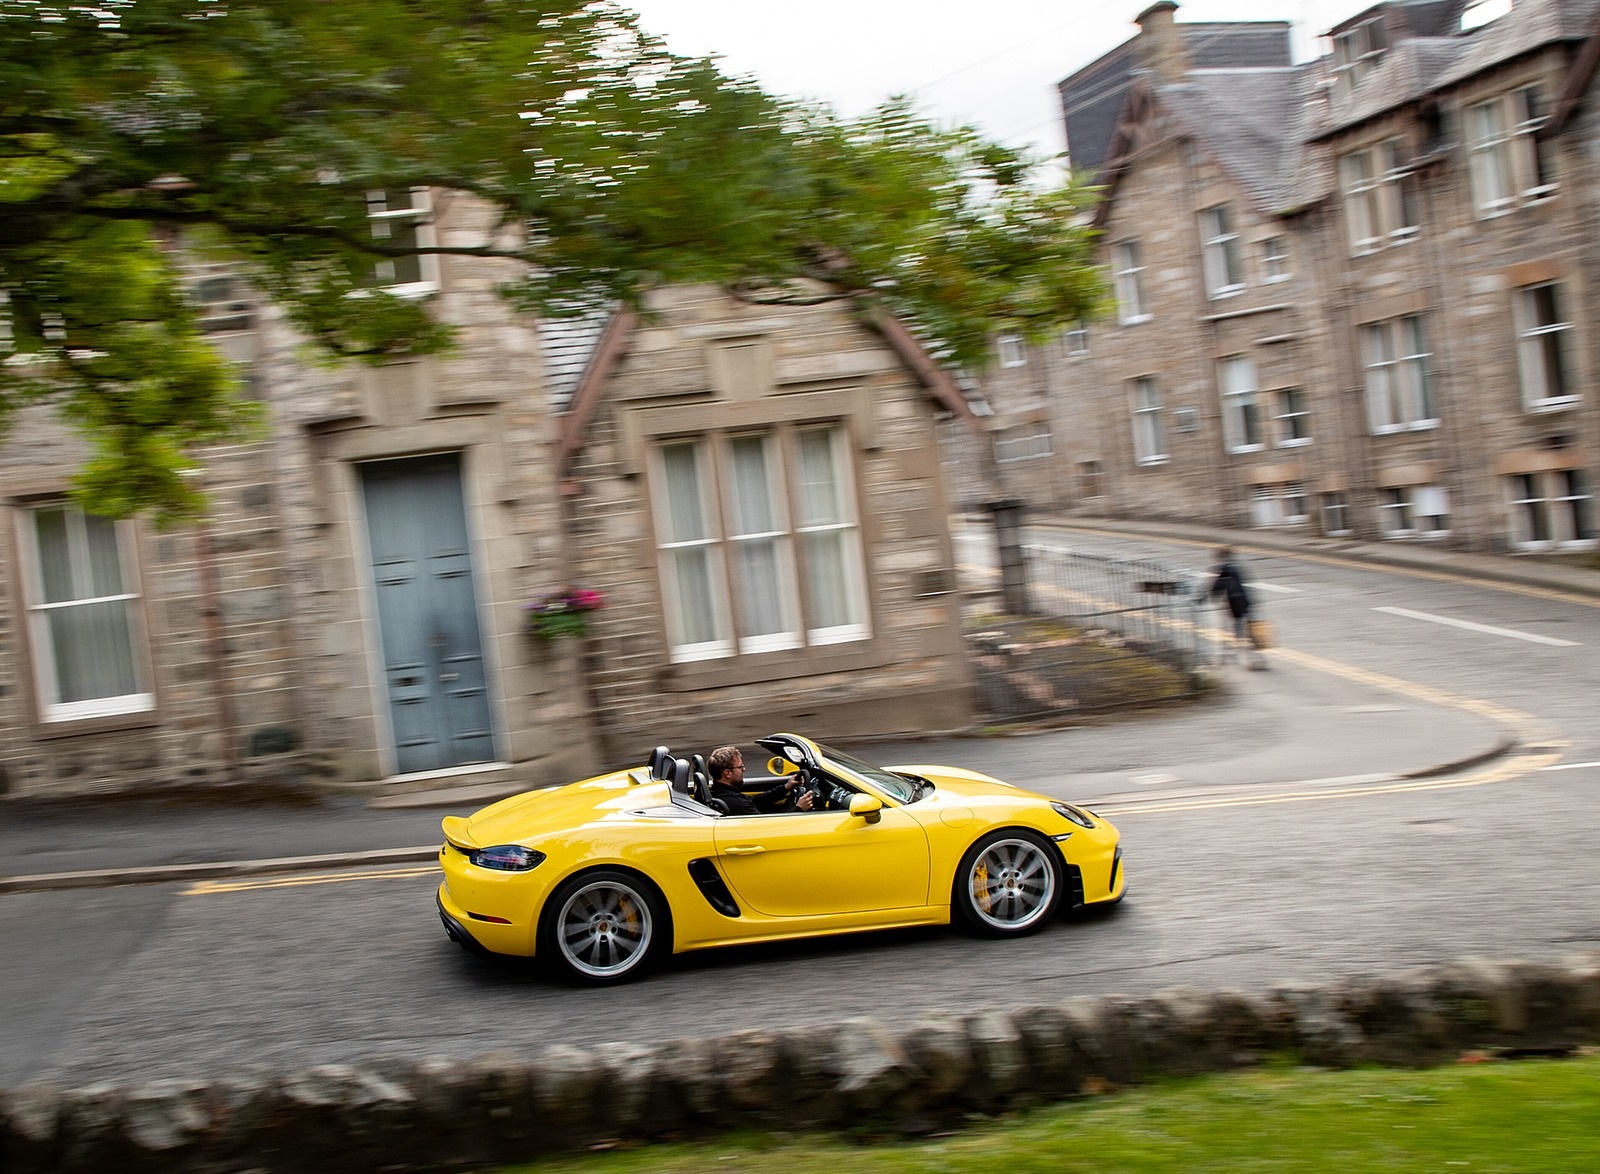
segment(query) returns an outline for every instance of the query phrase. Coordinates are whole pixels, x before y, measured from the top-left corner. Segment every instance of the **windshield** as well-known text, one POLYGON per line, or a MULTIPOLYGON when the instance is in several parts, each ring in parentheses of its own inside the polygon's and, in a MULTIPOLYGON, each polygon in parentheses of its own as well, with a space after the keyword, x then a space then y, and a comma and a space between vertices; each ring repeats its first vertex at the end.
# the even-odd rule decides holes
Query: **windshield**
POLYGON ((863 762, 851 756, 819 743, 818 748, 828 760, 851 771, 872 783, 897 802, 902 804, 913 802, 917 796, 916 782, 877 766, 863 762))

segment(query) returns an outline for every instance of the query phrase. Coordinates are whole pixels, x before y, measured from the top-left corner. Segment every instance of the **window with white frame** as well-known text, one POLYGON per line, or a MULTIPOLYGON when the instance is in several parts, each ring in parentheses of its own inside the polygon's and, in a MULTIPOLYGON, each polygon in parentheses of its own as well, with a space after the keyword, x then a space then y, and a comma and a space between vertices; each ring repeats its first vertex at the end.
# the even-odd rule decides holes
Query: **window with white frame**
POLYGON ((1230 356, 1219 361, 1218 375, 1225 444, 1230 452, 1255 451, 1263 447, 1263 432, 1256 374, 1253 362, 1247 356, 1230 356))
POLYGON ((1098 460, 1081 460, 1077 466, 1079 495, 1085 499, 1101 497, 1105 494, 1104 476, 1101 464, 1098 460))
POLYGON ((1341 536, 1351 533, 1348 518, 1348 507, 1345 494, 1337 490, 1321 494, 1321 519, 1322 533, 1326 536, 1341 536))
POLYGON ((1387 48, 1387 31, 1382 16, 1377 16, 1334 36, 1333 66, 1336 83, 1342 94, 1347 95, 1366 77, 1387 48))
POLYGON ((1119 321, 1124 324, 1131 324, 1148 320, 1151 316, 1145 298, 1142 275, 1144 271, 1137 241, 1116 242, 1112 247, 1113 285, 1118 307, 1119 321))
MULTIPOLYGON (((417 187, 406 189, 384 189, 367 192, 367 207, 372 239, 380 245, 403 249, 431 248, 436 244, 429 189, 417 187)), ((416 296, 434 292, 440 287, 438 255, 409 253, 404 255, 377 258, 373 261, 371 284, 402 296, 416 296)))
POLYGON ((1243 275, 1239 254, 1239 235, 1234 226, 1230 208, 1227 204, 1205 209, 1200 213, 1203 269, 1209 297, 1217 298, 1237 294, 1243 287, 1243 275))
POLYGON ((1284 483, 1256 485, 1252 488, 1251 503, 1252 526, 1259 527, 1303 525, 1307 520, 1309 513, 1309 500, 1303 485, 1297 481, 1284 483))
POLYGON ((1393 138, 1346 154, 1339 159, 1338 168, 1351 248, 1356 254, 1369 253, 1416 236, 1417 228, 1410 176, 1403 166, 1400 139, 1393 138))
POLYGON ((1538 86, 1526 86, 1468 107, 1465 113, 1470 156, 1469 174, 1474 207, 1480 218, 1502 215, 1521 204, 1553 196, 1556 186, 1536 134, 1544 121, 1538 86))
POLYGON ((1264 283, 1274 283, 1286 280, 1291 276, 1290 269, 1287 239, 1280 235, 1274 235, 1261 241, 1261 258, 1263 279, 1264 283))
POLYGON ((997 435, 994 445, 996 463, 1015 463, 1048 458, 1052 455, 1050 428, 1046 422, 1036 421, 1009 428, 997 435))
POLYGON ((1508 481, 1510 504, 1510 539, 1514 547, 1525 550, 1572 549, 1592 547, 1596 539, 1592 524, 1592 498, 1579 469, 1565 469, 1511 475, 1508 481))
POLYGON ((1523 403, 1528 410, 1543 410, 1570 405, 1577 400, 1570 353, 1573 324, 1563 315, 1563 287, 1557 282, 1546 282, 1516 289, 1514 307, 1523 403))
POLYGON ((1384 538, 1437 537, 1448 535, 1450 528, 1449 492, 1440 486, 1418 486, 1388 487, 1379 490, 1378 518, 1379 532, 1384 538))
POLYGON ((1016 334, 1003 334, 997 338, 997 347, 999 360, 1002 367, 1012 368, 1026 365, 1027 358, 1022 337, 1016 334))
POLYGON ((1071 356, 1081 356, 1089 353, 1089 341, 1086 325, 1081 321, 1065 332, 1065 342, 1067 353, 1071 356))
POLYGON ((1136 462, 1139 466, 1164 463, 1168 458, 1161 394, 1153 377, 1139 377, 1130 381, 1130 394, 1133 438, 1136 462))
POLYGON ((1436 427, 1439 422, 1433 399, 1429 369, 1431 356, 1428 352, 1422 318, 1418 315, 1398 318, 1365 325, 1361 328, 1369 425, 1373 434, 1385 434, 1404 430, 1436 427))
POLYGON ((129 524, 86 513, 74 505, 58 502, 28 508, 20 512, 28 636, 33 655, 41 719, 50 722, 121 715, 152 709, 155 699, 148 683, 140 633, 140 599, 129 524))
POLYGON ((663 441, 654 451, 653 470, 658 490, 657 537, 671 658, 677 663, 865 640, 869 636, 861 538, 845 431, 836 423, 701 435, 663 441))
POLYGON ((1312 438, 1308 405, 1304 390, 1299 388, 1284 388, 1273 393, 1273 412, 1275 428, 1275 440, 1278 447, 1295 447, 1309 444, 1312 438))

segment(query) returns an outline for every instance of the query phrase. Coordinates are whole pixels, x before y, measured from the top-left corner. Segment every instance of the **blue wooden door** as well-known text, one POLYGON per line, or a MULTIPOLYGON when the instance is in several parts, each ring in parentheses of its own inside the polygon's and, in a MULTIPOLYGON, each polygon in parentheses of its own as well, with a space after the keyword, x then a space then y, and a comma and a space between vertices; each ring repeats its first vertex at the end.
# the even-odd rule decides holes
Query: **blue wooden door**
POLYGON ((364 464, 361 470, 384 665, 399 774, 421 772, 493 761, 494 747, 458 454, 364 464))

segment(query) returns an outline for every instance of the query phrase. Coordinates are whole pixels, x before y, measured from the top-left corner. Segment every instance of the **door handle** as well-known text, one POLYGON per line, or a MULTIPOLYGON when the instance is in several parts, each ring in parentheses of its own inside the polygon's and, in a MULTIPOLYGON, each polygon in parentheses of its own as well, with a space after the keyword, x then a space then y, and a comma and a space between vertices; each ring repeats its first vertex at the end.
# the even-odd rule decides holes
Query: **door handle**
POLYGON ((728 847, 725 851, 726 855, 734 856, 753 855, 763 853, 766 849, 761 845, 741 845, 728 847))
POLYGON ((438 679, 442 682, 454 681, 459 679, 459 673, 441 673, 438 679))

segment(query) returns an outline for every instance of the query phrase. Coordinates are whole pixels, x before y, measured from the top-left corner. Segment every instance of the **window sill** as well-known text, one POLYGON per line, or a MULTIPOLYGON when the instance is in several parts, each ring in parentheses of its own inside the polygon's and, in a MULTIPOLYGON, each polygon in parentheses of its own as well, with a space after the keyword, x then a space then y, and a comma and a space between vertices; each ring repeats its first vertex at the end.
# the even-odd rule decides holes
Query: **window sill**
POLYGON ((1136 467, 1149 468, 1158 467, 1166 465, 1170 462, 1170 454, 1163 454, 1159 456, 1136 458, 1136 467))
POLYGON ((1154 316, 1150 314, 1143 314, 1119 320, 1120 325, 1127 326, 1134 326, 1150 322, 1154 316))
POLYGON ((1537 401, 1525 402, 1525 408, 1527 412, 1535 414, 1549 414, 1568 410, 1577 407, 1581 404, 1581 396, 1573 395, 1537 401))
POLYGON ((34 721, 32 729, 34 738, 41 741, 95 735, 155 727, 162 724, 162 719, 154 707, 126 713, 87 717, 34 721))
POLYGON ((1297 448, 1309 446, 1312 442, 1312 438, 1306 437, 1286 440, 1279 442, 1277 447, 1281 449, 1288 448, 1297 448))
POLYGON ((661 686, 666 692, 683 692, 743 686, 747 684, 812 676, 880 667, 890 662, 892 656, 876 641, 863 640, 782 651, 736 655, 675 663, 664 674, 661 686))
POLYGON ((1230 454, 1241 455, 1263 452, 1266 447, 1262 444, 1247 444, 1249 445, 1231 446, 1227 450, 1230 454))

